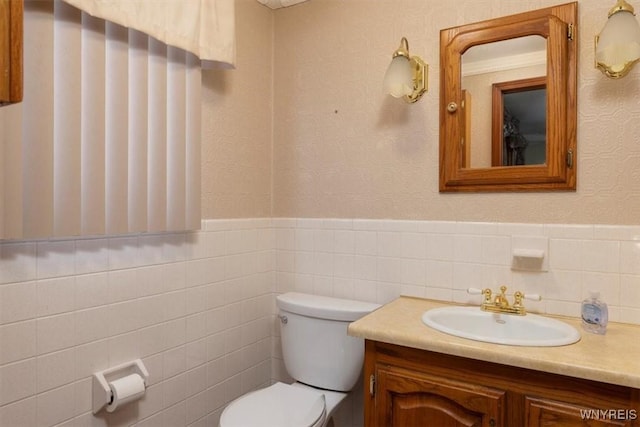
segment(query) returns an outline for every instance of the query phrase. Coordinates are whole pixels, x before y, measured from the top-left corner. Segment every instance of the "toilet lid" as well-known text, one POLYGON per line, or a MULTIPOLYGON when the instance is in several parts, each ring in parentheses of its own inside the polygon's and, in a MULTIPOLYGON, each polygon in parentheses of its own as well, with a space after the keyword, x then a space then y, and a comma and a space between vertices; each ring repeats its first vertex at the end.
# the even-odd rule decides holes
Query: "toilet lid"
POLYGON ((233 401, 226 407, 221 416, 220 425, 224 427, 250 427, 254 426, 267 427, 307 427, 315 425, 325 414, 325 402, 324 395, 320 392, 293 386, 278 382, 266 388, 249 393, 233 401))

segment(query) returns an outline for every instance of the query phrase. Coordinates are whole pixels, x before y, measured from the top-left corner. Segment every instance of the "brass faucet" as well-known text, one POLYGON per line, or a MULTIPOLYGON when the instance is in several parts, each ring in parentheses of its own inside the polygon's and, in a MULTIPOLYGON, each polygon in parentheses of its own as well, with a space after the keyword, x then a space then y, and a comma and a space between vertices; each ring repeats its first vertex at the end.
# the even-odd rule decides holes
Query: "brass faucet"
POLYGON ((488 288, 483 290, 484 299, 480 309, 491 312, 512 314, 521 315, 526 315, 526 310, 522 302, 524 295, 522 292, 518 291, 514 293, 514 301, 512 305, 510 305, 506 295, 507 286, 500 286, 500 293, 496 295, 492 299, 492 291, 488 288))

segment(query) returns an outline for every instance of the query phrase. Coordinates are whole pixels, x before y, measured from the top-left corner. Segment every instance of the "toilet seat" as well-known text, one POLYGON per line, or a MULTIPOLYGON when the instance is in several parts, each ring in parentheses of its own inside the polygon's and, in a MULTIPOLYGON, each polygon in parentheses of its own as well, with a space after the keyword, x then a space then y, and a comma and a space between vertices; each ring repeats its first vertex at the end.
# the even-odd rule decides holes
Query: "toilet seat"
POLYGON ((249 427, 253 426, 268 427, 281 427, 285 426, 298 427, 312 427, 321 426, 326 416, 325 398, 321 392, 302 388, 278 382, 266 388, 249 393, 231 402, 224 410, 220 419, 220 427, 249 427))

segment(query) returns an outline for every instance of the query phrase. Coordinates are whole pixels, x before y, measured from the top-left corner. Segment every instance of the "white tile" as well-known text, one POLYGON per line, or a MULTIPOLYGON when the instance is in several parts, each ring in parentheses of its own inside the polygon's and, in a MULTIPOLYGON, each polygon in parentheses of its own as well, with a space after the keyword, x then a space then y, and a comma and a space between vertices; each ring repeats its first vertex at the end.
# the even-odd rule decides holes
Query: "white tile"
POLYGON ((498 223, 498 229, 497 234, 501 235, 512 236, 544 236, 544 225, 542 224, 509 223, 498 223))
POLYGON ((76 348, 72 348, 57 352, 51 353, 37 357, 36 361, 37 373, 37 392, 39 393, 71 383, 76 379, 75 373, 76 361, 76 348))
POLYGON ((181 374, 165 380, 163 383, 164 407, 167 408, 185 399, 186 395, 186 374, 181 374))
POLYGON ((456 233, 462 235, 493 235, 497 234, 498 230, 498 223, 478 222, 458 222, 456 225, 456 233))
POLYGON ((358 300, 369 302, 377 303, 377 282, 369 280, 359 280, 355 279, 354 282, 354 295, 358 295, 358 300))
POLYGON ((0 246, 0 283, 4 283, 19 282, 33 280, 37 277, 37 268, 36 243, 2 243, 0 246))
POLYGON ((112 336, 133 331, 139 328, 141 323, 139 306, 140 306, 139 300, 132 300, 119 303, 108 305, 109 321, 109 335, 112 336))
POLYGON ((175 319, 186 316, 186 293, 185 289, 180 291, 171 292, 163 295, 165 303, 165 319, 170 320, 175 319))
POLYGON ((320 252, 333 252, 334 248, 334 230, 330 229, 313 229, 313 250, 320 252))
POLYGON ((582 245, 580 240, 562 239, 551 239, 549 243, 549 267, 554 270, 569 270, 580 271, 582 267, 582 245))
POLYGON ((314 274, 316 270, 315 267, 315 256, 314 252, 304 252, 300 251, 295 253, 295 272, 303 274, 314 274))
POLYGON ((19 322, 6 325, 0 327, 0 365, 25 359, 32 357, 36 355, 36 320, 28 320, 30 321, 19 322))
POLYGON ((356 298, 354 282, 353 278, 347 278, 333 277, 333 289, 332 293, 334 297, 339 298, 350 299, 354 299, 356 298))
POLYGON ((374 231, 356 231, 354 237, 355 253, 359 255, 377 255, 377 233, 374 231))
POLYGON ((352 230, 336 230, 334 234, 334 246, 333 251, 336 253, 349 254, 353 254, 355 251, 355 232, 352 230))
POLYGON ((74 366, 75 374, 75 380, 79 380, 89 378, 93 373, 107 369, 109 367, 108 354, 108 340, 101 340, 74 347, 75 354, 74 358, 75 362, 74 366))
POLYGON ((257 234, 255 229, 248 230, 236 230, 228 231, 226 236, 227 242, 227 254, 236 254, 250 252, 256 250, 257 242, 257 234))
POLYGON ((189 342, 185 345, 186 359, 186 368, 189 370, 202 366, 207 362, 207 342, 206 337, 197 341, 189 342))
POLYGON ((393 283, 377 282, 377 294, 376 299, 378 304, 386 304, 398 298, 401 294, 402 286, 398 283, 393 283))
POLYGON ((333 259, 333 273, 335 277, 346 278, 354 278, 354 271, 355 259, 354 255, 348 254, 334 254, 333 259))
POLYGON ((71 347, 75 344, 75 335, 74 312, 70 313, 47 317, 37 319, 37 350, 38 354, 42 354, 71 347))
POLYGON ((163 384, 157 384, 147 388, 143 397, 138 402, 138 418, 143 419, 147 418, 162 411, 163 407, 163 384))
POLYGON ((71 275, 75 273, 75 241, 71 240, 67 241, 41 241, 37 243, 37 277, 41 279, 71 275))
POLYGON ((117 237, 113 238, 110 238, 108 242, 109 260, 109 270, 115 270, 137 267, 139 264, 139 249, 137 237, 117 237))
POLYGON ((30 398, 21 400, 5 406, 0 407, 0 425, 5 426, 24 426, 24 427, 36 425, 36 400, 35 396, 30 398))
POLYGON ((545 234, 552 239, 593 239, 594 235, 594 225, 570 224, 545 224, 545 234))
POLYGON ((75 299, 76 309, 84 309, 106 304, 109 302, 108 273, 103 272, 99 273, 82 275, 75 276, 75 299))
POLYGON ((164 235, 163 246, 163 257, 164 261, 169 263, 185 261, 187 259, 186 242, 186 235, 183 233, 170 233, 164 235))
POLYGON ((605 240, 630 240, 635 241, 640 240, 640 226, 612 225, 594 225, 594 239, 605 240))
POLYGON ((279 228, 275 230, 276 249, 283 250, 295 250, 295 229, 287 228, 279 228))
POLYGON ((402 257, 402 237, 401 233, 395 232, 387 232, 378 232, 377 237, 377 252, 378 256, 391 257, 402 257))
POLYGON ((379 257, 377 264, 377 274, 376 279, 377 281, 388 282, 401 283, 402 279, 402 258, 379 257))
POLYGON ((126 362, 138 358, 140 353, 139 348, 138 336, 137 336, 136 332, 132 332, 113 337, 108 339, 109 353, 109 362, 110 366, 115 366, 126 362))
POLYGON ((76 241, 75 269, 77 274, 82 274, 95 273, 105 271, 108 269, 108 257, 109 253, 108 248, 108 239, 81 239, 76 241))
POLYGON ((484 270, 484 266, 482 264, 460 263, 455 263, 453 266, 453 281, 452 283, 453 289, 465 291, 470 287, 481 288, 483 287, 482 279, 484 270))
POLYGON ((0 366, 0 407, 8 403, 12 402, 35 395, 36 391, 36 358, 31 358, 14 363, 0 366))
POLYGON ((166 262, 164 251, 164 247, 165 237, 162 235, 140 235, 138 238, 138 261, 137 265, 142 266, 147 266, 161 264, 166 262))
POLYGON ((620 243, 620 273, 636 274, 640 274, 640 241, 624 241, 620 243))
POLYGON ((163 354, 163 370, 165 379, 171 378, 186 371, 186 354, 184 346, 180 346, 175 348, 167 350, 163 354))
POLYGON ((442 301, 452 301, 453 295, 453 289, 449 288, 426 287, 424 297, 427 298, 442 301))
POLYGON ((482 251, 482 244, 483 240, 482 236, 472 235, 456 235, 454 238, 454 245, 453 249, 454 253, 454 260, 458 262, 478 263, 482 261, 483 254, 482 251))
POLYGON ((620 275, 620 305, 624 307, 631 307, 635 308, 640 309, 640 276, 636 275, 620 275))
POLYGON ((509 265, 511 261, 511 238, 504 236, 482 236, 482 262, 486 264, 499 265, 509 265))
POLYGON ((23 282, 15 284, 0 285, 0 324, 8 323, 30 319, 36 317, 37 303, 36 282, 23 282))
POLYGON ((75 332, 75 344, 84 344, 89 342, 106 338, 109 336, 110 309, 108 305, 77 311, 73 313, 73 320, 75 332))
POLYGON ((611 273, 618 273, 620 264, 620 242, 616 241, 592 240, 584 240, 582 243, 582 269, 585 271, 611 273))
POLYGON ((378 258, 374 256, 364 256, 356 255, 354 258, 354 278, 358 279, 373 280, 377 280, 377 268, 378 258))
POLYGON ((433 260, 450 261, 454 261, 454 236, 449 234, 427 234, 427 258, 433 260))
POLYGON ((582 300, 582 273, 573 271, 552 271, 548 276, 547 293, 542 297, 546 299, 578 302, 582 300))
POLYGON ((65 277, 38 281, 36 286, 37 292, 37 316, 45 316, 68 312, 75 309, 75 295, 76 285, 74 276, 65 277))
POLYGON ((137 271, 134 269, 126 269, 124 270, 116 270, 108 272, 108 282, 109 302, 114 303, 126 301, 140 297, 140 288, 138 285, 138 280, 137 271))
POLYGON ((43 393, 37 395, 37 426, 51 426, 72 418, 75 412, 75 386, 71 384, 43 393))
POLYGON ((314 251, 314 235, 316 230, 310 229, 299 228, 295 230, 295 249, 298 251, 314 251))
POLYGON ((425 264, 426 270, 426 284, 428 287, 443 288, 447 288, 451 289, 453 285, 453 263, 446 261, 437 261, 427 260, 425 264))
POLYGON ((409 285, 417 285, 424 286, 426 282, 426 260, 413 259, 403 258, 402 261, 402 278, 401 283, 409 285))
POLYGON ((402 256, 406 258, 422 259, 426 259, 427 251, 426 234, 422 233, 402 233, 402 256))
POLYGON ((313 257, 314 259, 314 265, 312 273, 320 275, 329 276, 333 275, 334 271, 334 267, 333 263, 334 259, 334 255, 330 253, 315 252, 313 257))

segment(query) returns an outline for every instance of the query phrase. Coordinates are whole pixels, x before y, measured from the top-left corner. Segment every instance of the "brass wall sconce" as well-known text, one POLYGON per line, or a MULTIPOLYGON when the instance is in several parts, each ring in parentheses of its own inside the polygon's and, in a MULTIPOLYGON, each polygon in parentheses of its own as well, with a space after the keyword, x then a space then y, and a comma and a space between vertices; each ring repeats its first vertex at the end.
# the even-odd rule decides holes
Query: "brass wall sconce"
POLYGON ((596 67, 602 71, 608 78, 620 78, 625 76, 640 59, 640 25, 635 17, 634 8, 624 0, 617 0, 615 6, 609 11, 607 23, 599 35, 595 39, 595 59, 596 67))
POLYGON ((401 97, 408 103, 415 103, 427 90, 428 65, 419 57, 410 55, 407 38, 403 37, 399 48, 393 53, 391 62, 386 72, 383 85, 385 93, 388 93, 397 99, 401 97))

